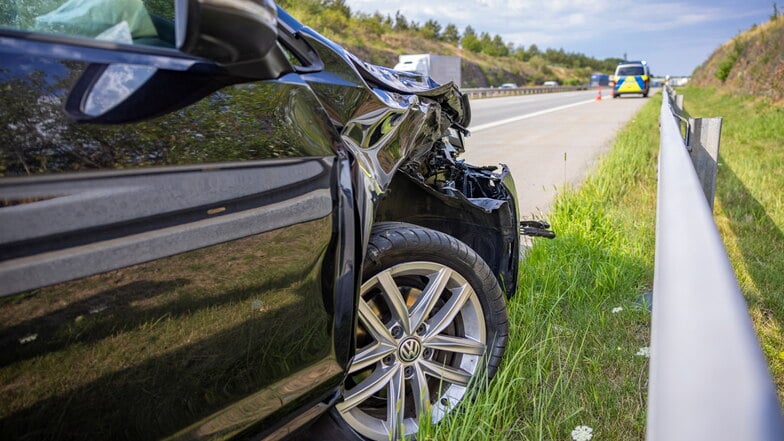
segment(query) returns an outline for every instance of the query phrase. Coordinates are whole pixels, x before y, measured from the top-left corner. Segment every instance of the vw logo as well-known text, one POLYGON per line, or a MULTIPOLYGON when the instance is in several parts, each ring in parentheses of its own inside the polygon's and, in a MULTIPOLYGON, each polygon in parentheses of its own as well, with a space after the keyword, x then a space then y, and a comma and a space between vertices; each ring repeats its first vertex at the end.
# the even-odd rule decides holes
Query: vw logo
POLYGON ((421 350, 421 344, 417 339, 413 338, 409 338, 403 341, 402 341, 399 347, 399 358, 404 362, 412 362, 418 358, 420 354, 421 350))

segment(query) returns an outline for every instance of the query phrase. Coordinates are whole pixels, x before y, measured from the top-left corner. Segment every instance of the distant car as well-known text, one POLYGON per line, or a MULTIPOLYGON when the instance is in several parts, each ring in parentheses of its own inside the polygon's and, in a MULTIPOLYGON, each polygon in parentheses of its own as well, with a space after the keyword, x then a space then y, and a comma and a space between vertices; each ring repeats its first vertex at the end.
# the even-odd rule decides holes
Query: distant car
POLYGON ((649 93, 651 78, 649 66, 646 61, 626 61, 620 63, 617 67, 612 80, 614 84, 613 88, 612 97, 616 98, 624 94, 642 94, 643 97, 647 97, 649 93))
POLYGON ((546 81, 542 84, 545 86, 550 87, 555 87, 559 86, 559 83, 556 81, 546 81))
POLYGON ((503 83, 499 88, 503 89, 507 89, 518 88, 518 86, 514 83, 503 83))
POLYGON ((610 76, 606 74, 596 73, 591 75, 591 80, 589 86, 592 87, 606 86, 610 85, 610 76))

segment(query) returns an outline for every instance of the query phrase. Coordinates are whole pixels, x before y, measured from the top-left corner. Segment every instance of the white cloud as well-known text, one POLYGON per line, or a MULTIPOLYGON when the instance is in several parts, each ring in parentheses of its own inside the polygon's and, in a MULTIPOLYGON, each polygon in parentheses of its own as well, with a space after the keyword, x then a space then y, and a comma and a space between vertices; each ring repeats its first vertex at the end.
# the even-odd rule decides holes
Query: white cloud
POLYGON ((433 18, 442 24, 453 23, 462 29, 469 24, 478 31, 502 35, 506 41, 522 44, 535 43, 540 46, 561 45, 622 31, 656 32, 691 25, 712 22, 731 16, 732 12, 725 7, 700 5, 693 2, 643 3, 638 0, 616 0, 611 2, 596 0, 474 0, 457 2, 442 0, 429 0, 424 6, 421 0, 404 0, 394 3, 377 0, 348 0, 348 4, 354 9, 370 12, 376 11, 394 16, 398 10, 408 19, 421 23, 433 18))
POLYGON ((394 17, 398 10, 408 19, 421 23, 433 18, 443 25, 454 23, 461 31, 469 24, 477 31, 501 35, 505 42, 527 46, 535 44, 541 48, 561 48, 570 52, 581 52, 598 58, 619 57, 626 53, 633 59, 641 58, 656 62, 656 73, 688 74, 709 55, 711 51, 740 31, 748 28, 752 24, 767 21, 772 9, 768 0, 667 0, 661 2, 640 0, 467 0, 463 1, 431 0, 401 0, 397 2, 374 0, 346 0, 352 10, 371 13, 377 11, 394 17))

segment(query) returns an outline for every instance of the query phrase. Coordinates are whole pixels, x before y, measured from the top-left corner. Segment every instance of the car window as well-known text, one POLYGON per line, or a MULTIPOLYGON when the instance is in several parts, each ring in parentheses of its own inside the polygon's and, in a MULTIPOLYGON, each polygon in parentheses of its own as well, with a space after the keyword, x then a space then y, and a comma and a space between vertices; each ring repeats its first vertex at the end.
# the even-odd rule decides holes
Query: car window
POLYGON ((644 75, 644 68, 641 66, 623 66, 618 68, 617 76, 629 76, 644 75))
POLYGON ((168 47, 174 47, 174 0, 11 0, 0 5, 0 28, 10 29, 107 41, 118 43, 168 47))

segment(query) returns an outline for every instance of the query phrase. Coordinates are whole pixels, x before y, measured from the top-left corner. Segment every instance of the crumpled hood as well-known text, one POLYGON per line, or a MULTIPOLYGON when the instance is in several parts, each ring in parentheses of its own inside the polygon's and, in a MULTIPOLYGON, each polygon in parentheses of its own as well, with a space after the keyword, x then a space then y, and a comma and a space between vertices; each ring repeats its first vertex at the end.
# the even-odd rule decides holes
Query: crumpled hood
POLYGON ((440 103, 449 116, 453 123, 464 129, 470 124, 471 115, 469 102, 467 96, 461 93, 453 81, 440 85, 428 77, 414 73, 398 71, 390 68, 374 65, 361 60, 352 54, 347 53, 364 79, 387 91, 420 96, 430 98, 440 103))
POLYGON ((309 28, 297 23, 287 24, 311 45, 325 66, 321 71, 301 75, 316 95, 345 144, 372 185, 374 194, 383 193, 400 167, 407 163, 421 161, 435 145, 445 138, 451 128, 467 133, 465 127, 470 121, 470 108, 467 97, 451 82, 440 86, 428 78, 366 63, 340 46, 309 28))

